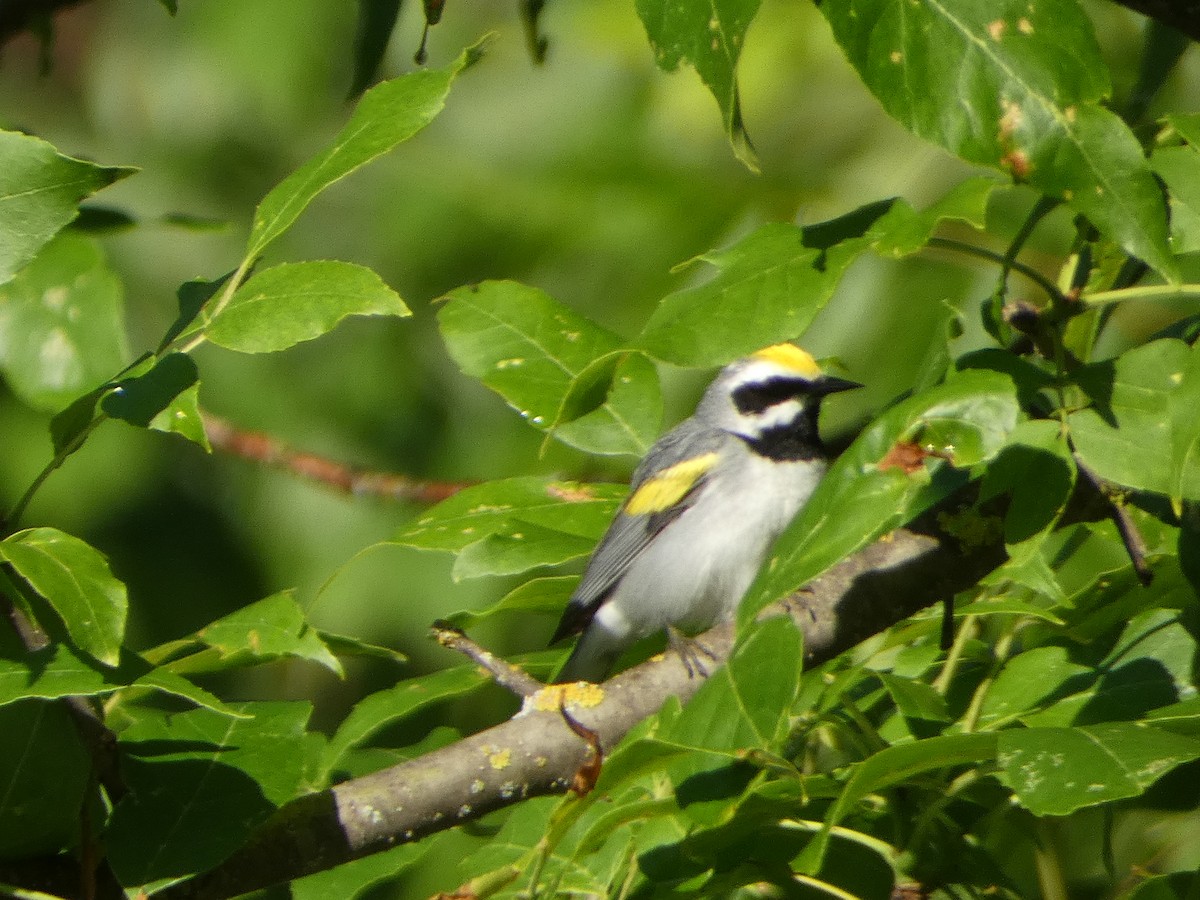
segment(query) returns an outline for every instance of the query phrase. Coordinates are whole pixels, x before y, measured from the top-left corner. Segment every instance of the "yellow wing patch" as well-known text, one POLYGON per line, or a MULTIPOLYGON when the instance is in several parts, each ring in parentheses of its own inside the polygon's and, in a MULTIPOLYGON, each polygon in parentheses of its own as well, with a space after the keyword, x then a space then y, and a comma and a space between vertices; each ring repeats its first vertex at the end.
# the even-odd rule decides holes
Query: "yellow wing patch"
POLYGON ((631 515, 646 515, 664 511, 678 503, 695 485, 700 478, 718 462, 717 452, 710 452, 681 462, 666 468, 645 481, 627 500, 624 511, 631 515))
POLYGON ((763 360, 793 370, 803 377, 810 380, 821 377, 823 373, 812 356, 805 351, 791 344, 784 343, 770 346, 762 349, 752 354, 752 358, 763 360))

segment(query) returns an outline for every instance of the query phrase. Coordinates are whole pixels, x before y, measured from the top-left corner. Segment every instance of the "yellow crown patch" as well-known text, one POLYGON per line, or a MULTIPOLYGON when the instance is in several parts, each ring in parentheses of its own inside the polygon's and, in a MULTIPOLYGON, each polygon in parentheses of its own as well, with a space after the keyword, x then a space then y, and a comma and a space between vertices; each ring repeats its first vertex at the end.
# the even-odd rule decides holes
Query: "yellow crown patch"
POLYGON ((811 380, 818 378, 823 374, 813 357, 805 351, 791 344, 781 343, 764 348, 752 354, 752 358, 770 362, 785 368, 791 369, 803 377, 811 380))

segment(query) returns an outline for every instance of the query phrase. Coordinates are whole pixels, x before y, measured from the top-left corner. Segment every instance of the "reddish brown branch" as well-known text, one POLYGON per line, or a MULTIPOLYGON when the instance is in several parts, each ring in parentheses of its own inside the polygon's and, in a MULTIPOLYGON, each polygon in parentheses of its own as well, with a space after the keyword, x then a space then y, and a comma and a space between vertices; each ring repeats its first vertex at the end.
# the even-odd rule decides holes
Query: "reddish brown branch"
POLYGON ((283 470, 347 494, 371 496, 423 504, 437 503, 469 486, 469 482, 437 482, 418 480, 399 474, 362 470, 314 454, 292 450, 276 438, 266 433, 239 429, 231 423, 204 411, 202 415, 205 431, 212 446, 216 450, 283 470))

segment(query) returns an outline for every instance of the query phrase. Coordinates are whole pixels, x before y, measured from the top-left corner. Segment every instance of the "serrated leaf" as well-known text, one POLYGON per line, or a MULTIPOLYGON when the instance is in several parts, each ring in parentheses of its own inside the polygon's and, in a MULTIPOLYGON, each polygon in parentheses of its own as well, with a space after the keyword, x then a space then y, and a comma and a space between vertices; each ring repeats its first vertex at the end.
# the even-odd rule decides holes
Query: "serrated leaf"
POLYGON ((749 622, 768 604, 798 588, 846 556, 919 514, 967 478, 966 469, 995 456, 1004 446, 1017 420, 1018 406, 1012 381, 1007 376, 987 371, 963 371, 946 383, 898 404, 865 429, 846 452, 837 459, 802 510, 774 546, 768 560, 739 609, 739 623, 749 622), (902 462, 889 463, 889 454, 902 443, 936 455, 916 462, 909 472, 902 462), (946 471, 938 457, 948 457, 958 470, 946 471))
POLYGON ((1135 137, 1119 118, 1099 104, 1112 89, 1090 20, 1073 0, 1052 0, 1031 5, 1023 0, 981 0, 952 4, 926 0, 835 0, 820 6, 848 58, 887 111, 904 126, 967 160, 1001 168, 1053 196, 1062 197, 1112 239, 1173 281, 1179 273, 1168 248, 1164 199, 1135 137))
POLYGON ((720 365, 770 344, 793 339, 802 333, 828 301, 849 264, 871 244, 865 236, 870 227, 892 207, 894 201, 883 201, 827 223, 803 228, 779 223, 767 224, 729 248, 709 252, 697 258, 717 268, 717 276, 704 284, 672 293, 663 299, 651 315, 636 344, 655 358, 682 365, 720 365))
POLYGON ((461 629, 469 629, 494 616, 515 613, 524 615, 531 614, 560 615, 579 581, 578 576, 554 576, 531 579, 510 592, 494 604, 481 610, 466 610, 454 613, 446 618, 449 623, 461 629))
POLYGON ((1113 722, 1078 728, 1036 728, 1004 730, 998 734, 997 759, 1000 766, 999 780, 1015 792, 1018 802, 1036 815, 1065 815, 1086 807, 1140 795, 1159 778, 1179 764, 1200 757, 1200 741, 1135 722, 1113 722))
POLYGON ((741 640, 727 664, 711 674, 669 729, 662 735, 663 740, 695 748, 725 753, 739 758, 747 748, 771 750, 788 727, 788 715, 798 689, 803 654, 801 636, 789 616, 775 616, 759 624, 741 640))
POLYGON ((820 870, 828 847, 830 830, 867 795, 921 773, 954 766, 976 763, 993 758, 996 754, 997 738, 995 734, 977 733, 946 735, 888 747, 853 767, 852 774, 826 816, 824 826, 795 861, 795 867, 799 872, 814 873, 820 870))
POLYGON ((139 427, 148 427, 152 420, 171 406, 181 393, 195 385, 198 379, 198 369, 193 359, 185 353, 170 353, 156 362, 149 372, 120 380, 101 400, 101 409, 110 417, 122 420, 139 427))
POLYGON ((399 296, 370 269, 349 263, 330 261, 310 261, 282 264, 255 274, 239 287, 228 303, 214 314, 204 329, 204 336, 216 345, 247 353, 275 352, 320 336, 331 330, 345 317, 355 315, 376 315, 407 316, 412 314, 399 296))
POLYGON ((0 707, 23 699, 56 699, 69 696, 106 696, 127 687, 136 690, 145 689, 177 697, 227 716, 238 714, 213 695, 192 683, 163 669, 153 667, 135 654, 125 651, 117 668, 105 666, 76 652, 65 643, 53 643, 42 649, 31 653, 21 646, 14 635, 0 633, 0 707))
POLYGON ((1094 401, 1094 407, 1071 414, 1068 420, 1072 438, 1080 457, 1102 477, 1123 486, 1165 494, 1178 510, 1184 500, 1200 500, 1200 420, 1195 411, 1200 408, 1200 351, 1174 339, 1162 339, 1131 350, 1114 361, 1089 367, 1078 374, 1081 383, 1094 401))
POLYGON ((247 244, 247 259, 256 259, 268 245, 286 231, 312 200, 327 187, 418 133, 442 110, 451 85, 457 76, 482 55, 482 40, 466 50, 450 65, 442 69, 419 70, 378 85, 363 95, 347 123, 338 134, 329 148, 303 165, 269 192, 257 208, 247 244))
POLYGON ((430 706, 472 692, 488 681, 476 666, 460 666, 414 679, 403 681, 393 687, 369 695, 357 703, 328 742, 325 758, 325 769, 329 772, 335 771, 346 753, 362 744, 380 729, 400 721, 430 706))
POLYGON ((6 560, 36 592, 48 601, 62 619, 73 641, 82 649, 106 665, 115 666, 119 660, 128 605, 125 585, 113 576, 103 555, 82 540, 52 528, 35 528, 19 532, 0 542, 0 559, 6 560))
POLYGON ((654 48, 657 65, 665 71, 674 71, 682 61, 692 66, 715 97, 720 107, 726 132, 739 159, 754 172, 758 170, 757 160, 742 123, 736 76, 736 69, 746 32, 762 0, 683 0, 679 3, 660 0, 638 0, 635 6, 654 48))
POLYGON ((528 522, 580 536, 598 539, 603 533, 628 489, 625 485, 550 481, 536 477, 520 477, 494 481, 466 488, 426 511, 414 522, 397 533, 394 542, 420 549, 457 551, 489 534, 506 531, 512 521, 528 522))
POLYGON ((79 741, 78 733, 64 706, 27 700, 0 708, 0 859, 8 860, 39 857, 53 857, 66 848, 75 846, 79 833, 79 812, 88 788, 91 762, 79 741))
POLYGON ((579 448, 597 453, 644 453, 656 437, 661 418, 661 401, 656 370, 646 360, 636 361, 636 353, 620 358, 621 339, 536 288, 510 281, 491 281, 454 290, 438 313, 440 328, 448 349, 459 368, 500 395, 531 425, 579 448))
POLYGON ((945 697, 929 684, 913 679, 880 672, 875 673, 891 697, 899 713, 907 718, 912 718, 935 722, 945 722, 950 720, 945 697))
POLYGON ((303 659, 321 665, 340 676, 344 674, 341 665, 318 634, 309 624, 292 591, 283 591, 249 605, 211 623, 196 633, 195 641, 208 649, 175 660, 165 666, 174 674, 189 675, 214 672, 269 662, 283 658, 303 659))
POLYGON ((129 355, 124 330, 122 286, 115 274, 109 269, 96 241, 70 232, 47 244, 33 261, 0 288, 0 371, 22 400, 39 409, 56 412, 121 369, 129 355))
POLYGON ((131 791, 113 810, 106 832, 107 857, 122 884, 130 887, 145 885, 159 879, 187 875, 209 868, 240 846, 253 829, 283 804, 304 791, 306 769, 317 745, 317 736, 304 732, 311 708, 307 702, 242 704, 240 710, 246 718, 227 718, 202 709, 175 714, 145 713, 121 734, 122 773, 131 791))
POLYGON ((28 135, 0 130, 0 284, 7 281, 38 254, 39 250, 62 228, 76 218, 79 200, 136 171, 132 168, 104 167, 61 155, 49 143, 28 135))

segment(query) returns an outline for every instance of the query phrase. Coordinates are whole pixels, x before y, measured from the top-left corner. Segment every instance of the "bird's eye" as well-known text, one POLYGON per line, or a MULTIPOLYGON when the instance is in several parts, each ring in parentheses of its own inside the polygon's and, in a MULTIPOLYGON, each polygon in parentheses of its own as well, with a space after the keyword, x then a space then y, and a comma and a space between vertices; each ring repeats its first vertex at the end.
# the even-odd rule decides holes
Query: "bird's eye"
POLYGON ((738 412, 744 415, 755 415, 760 414, 772 406, 792 399, 805 393, 808 387, 808 382, 802 379, 788 378, 775 378, 767 381, 742 385, 733 391, 732 398, 738 412))

